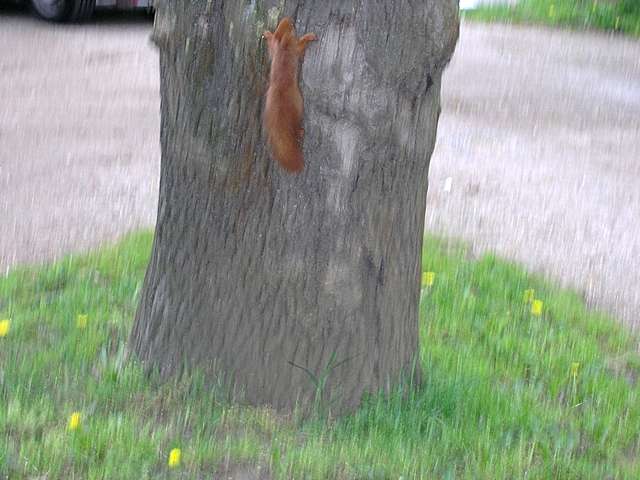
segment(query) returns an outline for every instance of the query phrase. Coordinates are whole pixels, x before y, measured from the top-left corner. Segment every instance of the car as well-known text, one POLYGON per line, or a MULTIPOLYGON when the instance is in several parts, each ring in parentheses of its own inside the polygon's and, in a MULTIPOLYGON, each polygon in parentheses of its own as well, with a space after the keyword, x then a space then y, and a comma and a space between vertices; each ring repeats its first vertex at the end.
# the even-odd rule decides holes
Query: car
POLYGON ((153 5, 153 0, 29 0, 34 11, 41 17, 46 20, 62 22, 67 21, 80 21, 85 20, 92 15, 96 7, 103 7, 123 9, 135 9, 142 8, 151 9, 153 5))

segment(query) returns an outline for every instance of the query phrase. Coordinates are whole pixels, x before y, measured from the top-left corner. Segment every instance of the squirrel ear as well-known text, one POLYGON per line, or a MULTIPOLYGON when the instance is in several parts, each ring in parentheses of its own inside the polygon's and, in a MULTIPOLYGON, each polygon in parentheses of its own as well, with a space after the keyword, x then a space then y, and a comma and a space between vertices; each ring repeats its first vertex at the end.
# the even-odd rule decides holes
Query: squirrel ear
POLYGON ((274 34, 276 39, 280 40, 286 33, 295 31, 294 30, 293 20, 289 17, 283 17, 279 23, 274 34))

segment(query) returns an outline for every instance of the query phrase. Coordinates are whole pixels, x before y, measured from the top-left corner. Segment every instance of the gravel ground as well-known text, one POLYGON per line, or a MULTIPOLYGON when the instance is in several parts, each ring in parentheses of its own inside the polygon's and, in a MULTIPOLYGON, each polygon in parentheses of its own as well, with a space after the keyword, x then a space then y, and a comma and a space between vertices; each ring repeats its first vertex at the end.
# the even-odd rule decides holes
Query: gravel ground
POLYGON ((462 29, 457 51, 445 75, 439 139, 432 161, 426 220, 427 230, 470 241, 475 252, 494 251, 581 291, 590 304, 609 311, 633 327, 640 326, 640 41, 594 33, 581 33, 535 28, 465 23, 462 29))
MULTIPOLYGON (((541 29, 464 23, 456 54, 445 76, 439 140, 433 158, 427 216, 428 231, 468 240, 476 253, 494 251, 584 292, 589 303, 613 312, 630 325, 640 325, 640 51, 640 42, 593 33, 574 33, 541 29)), ((157 199, 159 109, 157 55, 148 40, 151 23, 144 18, 104 14, 88 25, 51 25, 31 18, 21 11, 0 11, 0 213, 0 270, 4 272, 19 264, 44 262, 71 251, 88 249, 136 228, 153 225, 157 199)))
POLYGON ((87 249, 107 240, 113 240, 123 233, 155 221, 159 167, 159 85, 157 52, 148 39, 152 22, 147 18, 138 16, 102 15, 94 23, 86 25, 54 25, 34 19, 25 11, 0 12, 0 205, 0 273, 17 264, 47 261, 70 251, 87 249))

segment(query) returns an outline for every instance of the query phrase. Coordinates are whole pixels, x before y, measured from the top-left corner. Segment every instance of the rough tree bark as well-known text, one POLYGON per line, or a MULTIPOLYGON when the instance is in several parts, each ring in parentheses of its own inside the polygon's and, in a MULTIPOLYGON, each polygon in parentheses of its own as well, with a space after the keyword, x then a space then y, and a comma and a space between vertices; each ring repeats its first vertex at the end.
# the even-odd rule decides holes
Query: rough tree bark
POLYGON ((162 122, 161 127, 162 160, 159 207, 154 245, 131 338, 132 350, 145 362, 168 374, 187 364, 223 376, 241 390, 250 403, 271 405, 279 409, 310 405, 319 392, 337 414, 357 406, 364 392, 387 391, 414 368, 418 347, 418 315, 420 264, 429 162, 434 146, 439 110, 441 74, 454 49, 458 33, 458 0, 187 1, 165 0, 158 3, 153 38, 160 49, 162 122), (260 122, 269 66, 262 30, 273 29, 283 15, 293 16, 299 34, 315 32, 319 39, 308 47, 300 75, 305 107, 305 170, 299 175, 288 174, 269 158, 260 122), (327 382, 320 392, 313 381, 322 379, 327 382))

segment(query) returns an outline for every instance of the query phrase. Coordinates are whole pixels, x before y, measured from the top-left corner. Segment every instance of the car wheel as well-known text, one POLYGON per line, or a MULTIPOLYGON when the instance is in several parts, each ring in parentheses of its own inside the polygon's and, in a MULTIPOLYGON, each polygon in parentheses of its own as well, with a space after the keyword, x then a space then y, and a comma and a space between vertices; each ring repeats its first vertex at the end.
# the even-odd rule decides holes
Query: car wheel
POLYGON ((35 12, 41 17, 47 20, 54 21, 63 21, 67 19, 73 7, 73 0, 31 0, 31 4, 35 12))
POLYGON ((95 6, 95 0, 31 0, 32 7, 38 15, 47 20, 56 21, 82 21, 88 19, 93 13, 95 6))
POLYGON ((86 20, 92 16, 95 6, 95 0, 75 0, 72 10, 71 10, 69 19, 72 21, 82 21, 86 20))

